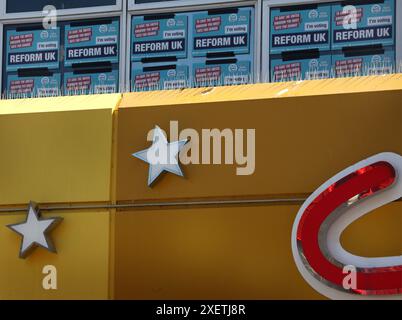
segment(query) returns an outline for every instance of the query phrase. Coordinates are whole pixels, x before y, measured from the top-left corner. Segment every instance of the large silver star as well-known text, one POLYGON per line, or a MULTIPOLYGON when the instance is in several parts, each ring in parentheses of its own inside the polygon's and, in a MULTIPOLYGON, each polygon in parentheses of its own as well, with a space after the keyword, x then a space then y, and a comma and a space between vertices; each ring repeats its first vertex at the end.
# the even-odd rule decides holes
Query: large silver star
POLYGON ((22 236, 19 257, 22 258, 26 258, 30 254, 32 250, 38 246, 40 246, 52 252, 56 252, 55 248, 48 234, 63 218, 59 217, 54 218, 42 219, 36 204, 32 200, 29 204, 27 216, 26 221, 22 223, 17 224, 13 224, 6 226, 22 236))
POLYGON ((162 130, 156 125, 153 134, 153 142, 150 148, 131 154, 149 164, 148 185, 149 186, 157 179, 162 172, 166 171, 180 176, 184 176, 178 162, 177 158, 180 151, 189 140, 182 140, 170 143, 168 143, 167 139, 162 130))

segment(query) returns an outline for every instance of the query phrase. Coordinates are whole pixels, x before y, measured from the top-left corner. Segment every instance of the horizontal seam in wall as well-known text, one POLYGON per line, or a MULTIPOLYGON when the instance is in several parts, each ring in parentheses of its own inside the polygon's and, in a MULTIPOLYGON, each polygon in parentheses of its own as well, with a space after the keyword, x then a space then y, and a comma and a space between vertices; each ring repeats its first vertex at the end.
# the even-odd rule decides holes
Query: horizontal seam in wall
MULTIPOLYGON (((154 208, 191 206, 189 207, 208 206, 235 205, 247 205, 270 204, 276 205, 277 204, 302 204, 307 198, 271 198, 269 199, 250 199, 228 200, 204 200, 194 201, 190 200, 165 202, 159 201, 149 202, 127 203, 113 204, 109 203, 93 204, 75 204, 39 205, 39 209, 42 211, 63 211, 86 210, 99 210, 103 209, 107 210, 112 209, 137 209, 154 208)), ((14 214, 27 211, 27 206, 18 206, 13 207, 0 207, 0 216, 4 216, 10 214, 14 214)), ((401 202, 402 198, 399 198, 393 202, 401 202)))

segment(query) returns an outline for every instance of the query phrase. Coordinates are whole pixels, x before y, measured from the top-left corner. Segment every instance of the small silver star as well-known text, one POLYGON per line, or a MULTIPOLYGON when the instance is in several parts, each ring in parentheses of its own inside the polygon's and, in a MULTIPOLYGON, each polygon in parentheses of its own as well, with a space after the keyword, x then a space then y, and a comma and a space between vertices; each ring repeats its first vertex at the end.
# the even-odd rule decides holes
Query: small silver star
POLYGON ((6 226, 22 236, 22 241, 21 243, 19 257, 22 258, 26 258, 30 254, 32 250, 38 246, 40 246, 52 252, 56 253, 55 248, 51 240, 48 236, 48 234, 63 218, 60 217, 44 219, 41 218, 36 203, 31 201, 29 204, 27 216, 26 221, 22 223, 17 224, 13 224, 6 226))
POLYGON ((184 176, 178 162, 177 156, 188 140, 182 140, 170 143, 168 143, 167 139, 162 130, 157 126, 155 126, 153 137, 153 142, 150 148, 131 154, 149 164, 148 185, 149 186, 157 179, 162 172, 166 171, 180 176, 184 176))

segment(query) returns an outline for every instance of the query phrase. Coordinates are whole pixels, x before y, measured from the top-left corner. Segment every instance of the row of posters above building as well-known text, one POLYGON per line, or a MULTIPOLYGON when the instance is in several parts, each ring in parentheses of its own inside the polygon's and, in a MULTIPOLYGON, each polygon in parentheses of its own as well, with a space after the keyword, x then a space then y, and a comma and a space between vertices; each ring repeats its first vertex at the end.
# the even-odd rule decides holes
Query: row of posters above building
POLYGON ((62 75, 60 71, 50 72, 45 75, 35 74, 22 76, 15 74, 11 74, 7 76, 7 94, 11 97, 15 96, 16 97, 23 95, 44 97, 43 96, 71 95, 84 94, 113 93, 118 91, 117 85, 118 83, 118 70, 110 70, 112 71, 89 73, 82 73, 66 72, 62 75), (64 85, 62 89, 62 78, 64 85))
MULTIPOLYGON (((236 54, 249 54, 252 30, 251 23, 252 8, 244 8, 240 9, 230 9, 228 13, 219 14, 207 11, 188 14, 171 14, 159 16, 132 17, 132 61, 170 56, 179 59, 189 58, 188 52, 190 46, 192 50, 192 57, 206 56, 208 54, 216 52, 230 52, 236 54), (190 14, 193 18, 194 24, 193 36, 189 42, 188 21, 190 14)), ((73 22, 44 31, 40 26, 7 28, 6 37, 6 71, 15 71, 21 68, 45 67, 51 69, 56 69, 60 67, 61 54, 60 49, 64 47, 64 67, 70 67, 75 64, 104 61, 119 63, 119 21, 113 21, 101 21, 92 23, 73 22)))
POLYGON ((270 81, 286 81, 306 79, 321 79, 323 78, 391 73, 396 69, 395 50, 395 22, 396 5, 394 0, 371 1, 349 1, 307 5, 303 6, 272 8, 270 12, 270 81))
MULTIPOLYGON (((329 4, 274 8, 270 10, 271 31, 270 52, 272 54, 284 51, 317 48, 321 50, 341 49, 346 46, 375 44, 394 45, 395 0, 382 0, 375 4, 363 4, 355 6, 355 11, 345 11, 345 7, 340 4, 329 4)), ((167 14, 156 16, 140 16, 132 18, 132 61, 172 53, 178 58, 186 58, 190 49, 192 56, 201 56, 211 52, 232 51, 239 54, 250 52, 253 7, 239 9, 216 10, 178 14, 167 14)), ((96 23, 92 26, 78 22, 67 23, 63 28, 64 42, 61 41, 61 28, 46 30, 29 30, 29 27, 19 27, 7 31, 7 53, 10 58, 7 64, 7 71, 20 65, 43 63, 53 68, 58 61, 60 44, 65 43, 65 65, 84 60, 88 61, 105 58, 113 62, 117 62, 117 51, 119 31, 118 21, 96 23)))
MULTIPOLYGON (((133 16, 130 27, 131 42, 129 46, 129 83, 121 87, 137 90, 169 89, 208 85, 230 85, 254 82, 254 7, 242 7, 225 9, 155 15, 133 16)), ((338 2, 325 4, 271 8, 269 32, 263 32, 263 37, 269 34, 269 53, 263 54, 261 59, 269 59, 270 69, 270 81, 280 81, 309 78, 312 73, 320 77, 345 75, 345 70, 360 70, 374 61, 395 65, 395 0, 382 1, 357 4, 352 11, 348 11, 338 2), (347 48, 357 48, 356 52, 345 52, 347 48)), ((3 90, 15 93, 26 93, 39 87, 45 95, 57 89, 59 93, 115 92, 119 90, 120 51, 120 21, 116 18, 62 22, 54 29, 43 30, 39 25, 6 26, 4 34, 5 38, 3 54, 3 90)))
POLYGON ((216 86, 227 85, 235 85, 253 83, 253 61, 251 55, 238 55, 230 58, 220 59, 198 59, 191 64, 187 64, 180 61, 173 64, 161 64, 157 65, 153 64, 149 65, 138 63, 133 63, 131 78, 131 90, 133 91, 174 89, 192 87, 216 86))
POLYGON ((138 16, 133 17, 132 22, 131 82, 130 86, 133 91, 180 88, 191 87, 246 84, 253 82, 254 50, 254 7, 244 7, 192 12, 185 12, 177 14, 138 16))
MULTIPOLYGON (((163 64, 159 66, 154 65, 139 67, 134 64, 131 70, 131 76, 130 91, 163 90, 192 87, 247 84, 253 82, 250 55, 239 58, 208 60, 190 65, 184 64, 163 64)), ((70 95, 96 93, 112 93, 118 91, 119 78, 117 69, 113 70, 103 71, 92 70, 88 72, 67 71, 62 74, 59 70, 53 71, 47 71, 46 74, 30 73, 21 74, 9 73, 6 78, 7 93, 11 96, 26 95, 44 96, 65 94, 70 95)))
POLYGON ((61 55, 60 51, 63 46, 64 50, 64 67, 70 67, 75 64, 107 61, 111 63, 118 63, 119 25, 119 20, 101 20, 103 21, 85 22, 74 22, 68 23, 62 26, 58 26, 54 29, 43 30, 40 26, 21 26, 8 29, 6 33, 6 71, 16 71, 22 68, 41 68, 56 69, 60 67, 61 55), (62 31, 64 35, 63 42, 61 38, 62 31))
POLYGON ((348 2, 339 3, 339 2, 325 4, 275 8, 270 10, 270 54, 277 54, 284 51, 303 50, 314 48, 321 50, 339 50, 345 47, 379 44, 386 46, 393 46, 395 42, 395 0, 380 0, 375 3, 371 1, 356 1, 352 7, 348 2))
POLYGON ((131 57, 133 61, 138 61, 155 57, 164 57, 168 54, 180 59, 195 57, 205 56, 216 53, 229 52, 236 54, 250 54, 253 32, 253 8, 240 8, 238 9, 227 9, 213 10, 198 12, 192 12, 179 14, 152 16, 141 16, 132 18, 132 33, 133 45, 131 57))
MULTIPOLYGON (((233 85, 253 83, 252 61, 248 55, 239 58, 208 60, 190 66, 183 64, 167 64, 137 67, 134 63, 131 69, 131 76, 130 91, 163 90, 207 86, 233 85)), ((286 59, 279 57, 270 59, 271 82, 286 81, 291 81, 303 79, 320 79, 325 78, 393 73, 395 54, 393 47, 385 47, 355 54, 343 53, 332 54, 326 53, 319 53, 314 57, 306 57, 298 59, 286 59)), ((108 93, 117 92, 119 79, 117 70, 83 73, 71 71, 62 73, 58 71, 52 72, 45 75, 28 75, 8 74, 6 81, 7 93, 13 96, 34 94, 38 96, 60 95, 61 94, 70 95, 94 93, 108 93)))
POLYGON ((293 81, 306 79, 310 80, 339 77, 388 74, 393 73, 395 69, 395 52, 394 47, 387 47, 373 46, 363 50, 350 50, 334 52, 324 52, 316 51, 308 52, 304 55, 300 54, 297 58, 291 55, 287 55, 271 57, 270 62, 270 82, 293 81))

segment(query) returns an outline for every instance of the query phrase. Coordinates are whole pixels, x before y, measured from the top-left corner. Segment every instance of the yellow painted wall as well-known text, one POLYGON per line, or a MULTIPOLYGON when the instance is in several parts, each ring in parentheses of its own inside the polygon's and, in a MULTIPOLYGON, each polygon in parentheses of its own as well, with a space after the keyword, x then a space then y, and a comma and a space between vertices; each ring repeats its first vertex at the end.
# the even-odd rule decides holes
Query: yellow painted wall
MULTIPOLYGON (((101 95, 0 101, 0 209, 12 206, 26 206, 30 199, 42 205, 111 204, 115 203, 160 201, 305 197, 333 175, 348 166, 378 152, 390 151, 402 154, 402 75, 255 85, 209 89, 205 88, 117 95, 101 95), (253 176, 236 176, 235 165, 182 165, 186 179, 165 173, 152 189, 146 186, 148 165, 130 155, 147 147, 146 135, 156 124, 167 130, 170 120, 179 120, 179 128, 256 128, 256 170, 253 176)), ((7 224, 24 221, 25 214, 0 213, 0 299, 10 298, 101 299, 111 298, 134 299, 260 299, 323 298, 304 281, 294 265, 290 245, 290 231, 300 204, 283 205, 170 207, 130 210, 73 210, 44 212, 45 217, 61 216, 65 219, 51 234, 58 251, 57 255, 38 248, 26 260, 18 259, 20 237, 7 228, 7 224), (42 269, 45 264, 54 264, 58 270, 58 291, 41 290, 42 269)), ((343 245, 353 253, 371 256, 397 255, 402 253, 402 201, 378 209, 351 225, 342 236, 343 245)))
MULTIPOLYGON (((203 199, 250 199, 298 197, 307 196, 333 175, 351 165, 376 153, 390 151, 402 154, 402 75, 382 78, 343 79, 281 84, 265 84, 224 88, 184 90, 166 93, 134 93, 124 95, 118 112, 116 193, 118 201, 187 201, 203 199), (249 176, 236 176, 236 165, 181 165, 186 178, 164 174, 151 189, 147 186, 148 164, 129 156, 134 152, 147 148, 150 144, 146 139, 147 132, 156 125, 167 131, 171 120, 179 121, 179 129, 194 128, 200 133, 204 129, 256 128, 256 172, 249 176)), ((306 283, 298 272, 293 261, 290 243, 292 224, 301 204, 251 206, 163 208, 144 210, 120 211, 115 220, 115 298, 131 299, 311 299, 322 298, 306 283)), ((402 253, 402 202, 397 202, 381 208, 351 225, 344 233, 342 241, 350 251, 370 256, 398 255, 402 253)))
POLYGON ((115 298, 120 299, 260 299, 321 298, 301 277, 294 263, 290 246, 290 236, 294 218, 298 206, 276 206, 193 208, 130 211, 117 214, 116 223, 116 253, 115 298))
MULTIPOLYGON (((377 153, 387 151, 402 154, 402 74, 388 81, 399 84, 400 90, 377 91, 380 82, 388 83, 386 79, 374 78, 371 82, 366 80, 367 85, 366 92, 341 93, 338 80, 311 81, 318 87, 316 94, 304 94, 304 87, 293 88, 293 97, 277 96, 283 89, 284 85, 269 84, 254 86, 220 88, 207 94, 207 101, 203 102, 202 90, 184 90, 175 94, 176 99, 165 97, 170 104, 165 104, 165 98, 160 92, 144 94, 138 93, 124 95, 118 114, 117 187, 117 201, 190 198, 279 197, 283 195, 305 195, 310 193, 326 180, 348 166, 377 153), (236 176, 236 165, 190 165, 182 166, 186 179, 166 174, 152 189, 147 186, 148 165, 144 162, 129 156, 134 152, 147 148, 151 144, 145 139, 148 131, 158 125, 167 131, 171 120, 177 120, 181 129, 194 128, 201 134, 201 129, 256 129, 256 170, 252 176, 236 176), (319 95, 319 84, 327 89, 326 95, 319 95), (255 98, 256 87, 260 89, 259 97, 255 98), (153 96, 154 105, 147 104, 153 96), (247 90, 249 95, 245 98, 247 90)), ((355 82, 358 88, 363 80, 347 80, 349 91, 353 91, 355 82)))
MULTIPOLYGON (((0 101, 0 178, 0 209, 13 205, 24 206, 31 200, 42 204, 57 203, 64 206, 82 202, 90 204, 109 203, 111 199, 112 127, 113 110, 120 101, 120 95, 97 95, 38 99, 8 100, 0 101)), ((110 212, 105 210, 93 211, 45 211, 44 216, 60 216, 65 219, 49 234, 55 244, 58 254, 51 253, 42 248, 38 248, 25 259, 18 259, 21 237, 6 227, 6 225, 25 221, 26 214, 0 213, 0 299, 107 299, 110 295, 110 212), (42 281, 45 276, 42 272, 44 265, 53 265, 57 268, 58 282, 58 290, 43 290, 42 281)))
MULTIPOLYGON (((181 208, 123 211, 116 215, 115 272, 115 298, 120 299, 320 299, 324 298, 308 285, 300 275, 294 263, 290 243, 293 221, 299 209, 299 205, 263 205, 259 206, 232 206, 205 208, 181 208)), ((342 238, 345 248, 356 254, 379 255, 397 255, 402 253, 402 202, 396 202, 378 209, 349 226, 342 238)))
POLYGON ((120 95, 113 95, 103 96, 99 95, 91 97, 72 97, 40 99, 8 100, 0 101, 0 149, 2 153, 0 160, 0 205, 9 204, 24 204, 32 200, 39 202, 75 202, 106 201, 110 200, 110 179, 112 136, 112 111, 120 101, 120 95))
POLYGON ((42 215, 46 217, 60 216, 64 218, 60 225, 50 233, 59 254, 54 254, 41 248, 36 248, 28 258, 22 260, 18 256, 21 237, 4 226, 25 221, 25 214, 11 215, 0 214, 0 299, 107 299, 109 292, 109 225, 110 215, 108 211, 58 211, 42 215), (54 265, 57 269, 57 290, 43 290, 42 281, 45 276, 42 272, 44 265, 54 265))

